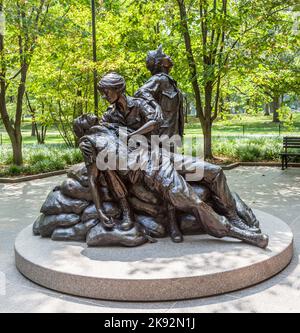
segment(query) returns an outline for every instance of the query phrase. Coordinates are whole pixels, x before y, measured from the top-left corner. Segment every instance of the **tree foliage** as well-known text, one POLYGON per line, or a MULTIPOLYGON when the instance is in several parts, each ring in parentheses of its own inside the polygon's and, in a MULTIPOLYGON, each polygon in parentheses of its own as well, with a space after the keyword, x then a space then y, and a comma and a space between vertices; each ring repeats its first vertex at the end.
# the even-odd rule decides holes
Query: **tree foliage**
MULTIPOLYGON (((127 84, 127 93, 132 94, 150 77, 145 65, 145 58, 148 51, 163 43, 164 51, 171 56, 175 64, 172 74, 191 103, 195 105, 205 140, 205 157, 212 157, 211 140, 211 129, 213 121, 241 103, 246 105, 248 111, 258 110, 263 104, 272 103, 274 109, 279 108, 283 94, 297 95, 299 88, 299 34, 295 29, 293 10, 297 10, 296 1, 262 0, 156 0, 149 1, 115 0, 96 0, 97 58, 97 62, 93 62, 92 45, 91 5, 89 0, 0 0, 0 8, 6 15, 6 32, 0 36, 1 67, 0 72, 0 95, 1 117, 14 148, 14 163, 22 164, 22 150, 21 120, 25 113, 29 115, 38 134, 37 139, 40 144, 46 141, 47 127, 56 126, 68 146, 76 145, 72 129, 72 120, 80 114, 94 111, 93 100, 93 70, 97 70, 99 77, 113 69, 125 77, 127 84)), ((100 99, 100 113, 106 109, 106 103, 100 99)))

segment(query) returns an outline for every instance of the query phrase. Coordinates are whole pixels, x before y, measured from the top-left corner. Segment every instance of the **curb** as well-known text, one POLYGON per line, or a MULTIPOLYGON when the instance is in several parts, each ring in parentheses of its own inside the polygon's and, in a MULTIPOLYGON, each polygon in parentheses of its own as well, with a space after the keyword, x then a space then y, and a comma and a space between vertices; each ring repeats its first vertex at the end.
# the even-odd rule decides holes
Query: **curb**
MULTIPOLYGON (((276 167, 280 167, 283 165, 279 162, 240 162, 239 165, 242 166, 259 166, 276 167)), ((291 167, 300 167, 300 163, 289 163, 288 166, 291 167)))
POLYGON ((50 172, 40 174, 25 176, 10 178, 0 178, 0 183, 12 184, 17 183, 34 180, 51 177, 53 176, 62 175, 67 173, 67 170, 65 169, 63 170, 61 170, 50 172))
POLYGON ((230 170, 235 168, 239 166, 240 166, 240 162, 236 162, 228 165, 221 165, 221 168, 224 170, 230 170))
MULTIPOLYGON (((280 167, 281 169, 282 164, 279 162, 237 162, 227 165, 221 166, 223 170, 230 170, 240 166, 246 166, 257 167, 261 166, 270 167, 280 167)), ((289 167, 300 167, 300 163, 289 163, 289 167)))

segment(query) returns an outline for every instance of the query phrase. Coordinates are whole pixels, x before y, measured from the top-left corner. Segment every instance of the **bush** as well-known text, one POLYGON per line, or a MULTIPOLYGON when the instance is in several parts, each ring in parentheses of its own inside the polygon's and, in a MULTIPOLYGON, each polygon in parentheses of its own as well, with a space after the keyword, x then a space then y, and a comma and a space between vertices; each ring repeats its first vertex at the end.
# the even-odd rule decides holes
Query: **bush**
POLYGON ((280 156, 279 155, 282 149, 282 138, 274 137, 265 137, 261 138, 257 137, 251 138, 243 137, 239 137, 227 138, 219 137, 213 141, 213 151, 214 155, 219 156, 227 157, 233 160, 242 161, 279 161, 280 156))
POLYGON ((245 143, 247 144, 244 144, 237 146, 235 154, 238 159, 245 162, 248 161, 257 161, 261 160, 261 150, 259 146, 254 144, 249 143, 245 143))
POLYGON ((83 161, 82 155, 79 149, 69 148, 64 145, 57 144, 59 145, 26 145, 23 149, 23 154, 24 166, 18 166, 12 165, 12 151, 9 145, 0 146, 0 176, 12 176, 42 173, 61 170, 69 166, 83 161))
POLYGON ((20 166, 14 165, 12 165, 8 167, 7 171, 9 175, 16 176, 20 175, 22 172, 22 167, 20 166))

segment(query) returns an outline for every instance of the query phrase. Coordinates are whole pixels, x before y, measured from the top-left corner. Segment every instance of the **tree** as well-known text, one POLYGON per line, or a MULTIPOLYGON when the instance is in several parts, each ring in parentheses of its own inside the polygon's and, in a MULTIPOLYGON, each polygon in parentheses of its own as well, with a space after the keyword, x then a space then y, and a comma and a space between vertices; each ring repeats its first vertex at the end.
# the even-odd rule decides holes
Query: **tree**
MULTIPOLYGON (((37 142, 45 142, 46 127, 55 125, 68 146, 75 146, 72 125, 73 119, 82 113, 94 112, 93 91, 93 73, 96 69, 100 77, 112 69, 125 77, 127 84, 127 93, 132 94, 151 76, 145 65, 146 53, 163 44, 164 51, 171 56, 175 65, 171 74, 178 82, 181 90, 189 97, 189 102, 193 96, 204 136, 205 158, 212 158, 211 145, 212 125, 220 113, 224 114, 241 101, 250 109, 264 103, 270 103, 278 92, 279 96, 290 91, 296 92, 295 75, 296 62, 283 61, 283 53, 288 60, 295 51, 290 45, 294 41, 288 37, 288 47, 285 39, 291 26, 291 19, 285 10, 294 1, 264 0, 180 0, 176 2, 169 0, 135 1, 129 0, 108 0, 96 2, 97 62, 92 59, 92 43, 91 0, 14 0, 4 7, 4 0, 0 0, 1 9, 5 9, 7 20, 7 33, 0 36, 0 94, 1 116, 11 139, 14 152, 14 163, 21 164, 22 157, 21 119, 26 110, 32 118, 33 128, 39 132, 37 142)), ((99 98, 99 116, 106 109, 106 103, 99 98)))
MULTIPOLYGON (((300 66, 299 37, 293 30, 294 20, 291 9, 278 12, 271 22, 265 22, 255 29, 255 34, 248 39, 248 52, 243 54, 241 61, 243 65, 239 70, 241 77, 246 77, 242 82, 247 82, 246 89, 254 90, 256 94, 261 96, 261 100, 265 103, 265 109, 267 114, 269 110, 273 112, 273 122, 279 122, 279 117, 278 110, 281 106, 284 94, 298 94, 300 87, 300 66)), ((240 85, 245 87, 245 84, 240 85)))
POLYGON ((269 29, 270 23, 274 24, 274 18, 288 8, 294 1, 283 2, 275 0, 265 1, 260 0, 252 1, 243 0, 239 1, 221 0, 201 0, 197 1, 189 0, 177 0, 181 30, 183 36, 190 75, 190 80, 193 88, 196 104, 197 114, 201 124, 204 137, 204 158, 212 158, 211 134, 212 124, 217 117, 220 107, 220 97, 222 93, 222 85, 225 79, 236 68, 236 64, 242 65, 240 60, 248 49, 254 48, 256 44, 250 44, 254 40, 253 36, 257 29, 269 29))
POLYGON ((41 104, 42 108, 40 113, 38 114, 39 119, 37 119, 37 113, 35 108, 32 104, 29 97, 28 92, 26 92, 26 97, 27 105, 31 115, 32 119, 32 135, 30 136, 36 136, 38 144, 44 144, 45 142, 47 130, 48 126, 44 119, 41 118, 45 115, 45 104, 42 100, 41 104), (40 123, 42 124, 39 128, 38 124, 40 123))
POLYGON ((6 17, 7 35, 0 34, 0 55, 1 59, 0 82, 0 111, 3 122, 7 132, 10 138, 13 150, 13 163, 20 166, 23 162, 22 149, 22 142, 21 125, 23 110, 23 100, 26 88, 26 84, 30 63, 40 35, 43 31, 43 28, 50 4, 52 0, 35 0, 30 2, 18 0, 4 7, 4 1, 0 0, 0 11, 5 11, 6 17), (16 91, 16 102, 15 113, 13 123, 10 119, 6 104, 7 92, 11 82, 19 77, 19 82, 16 91), (14 73, 11 71, 17 66, 14 73))
POLYGON ((68 0, 64 6, 60 0, 56 6, 52 8, 52 14, 47 35, 44 35, 39 41, 32 59, 32 64, 28 78, 27 87, 28 97, 29 103, 35 112, 36 120, 40 125, 40 131, 45 127, 54 125, 59 132, 64 141, 67 146, 72 147, 76 146, 76 141, 74 137, 72 125, 74 118, 83 113, 93 112, 93 80, 92 75, 94 67, 91 50, 91 32, 89 21, 85 18, 90 17, 90 4, 88 1, 68 0))

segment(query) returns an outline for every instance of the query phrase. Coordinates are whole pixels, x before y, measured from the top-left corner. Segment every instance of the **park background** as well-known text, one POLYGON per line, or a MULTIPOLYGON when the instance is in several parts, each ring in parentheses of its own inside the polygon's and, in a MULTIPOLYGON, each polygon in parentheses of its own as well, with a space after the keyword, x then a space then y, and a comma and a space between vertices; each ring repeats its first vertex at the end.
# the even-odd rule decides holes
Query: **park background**
POLYGON ((127 94, 132 95, 151 76, 144 65, 147 51, 155 49, 161 44, 165 53, 171 56, 174 64, 171 74, 176 80, 185 97, 186 121, 185 136, 201 137, 200 144, 206 159, 222 164, 238 161, 278 161, 282 146, 282 135, 300 136, 300 102, 299 98, 300 78, 299 28, 300 8, 296 1, 258 0, 156 0, 149 1, 115 0, 0 0, 0 177, 60 170, 83 160, 72 131, 72 120, 83 113, 93 112, 101 116, 108 106, 100 97, 95 95, 95 84, 100 77, 109 71, 116 71, 125 77, 127 84, 127 94))

